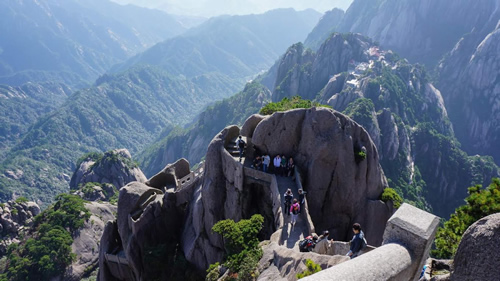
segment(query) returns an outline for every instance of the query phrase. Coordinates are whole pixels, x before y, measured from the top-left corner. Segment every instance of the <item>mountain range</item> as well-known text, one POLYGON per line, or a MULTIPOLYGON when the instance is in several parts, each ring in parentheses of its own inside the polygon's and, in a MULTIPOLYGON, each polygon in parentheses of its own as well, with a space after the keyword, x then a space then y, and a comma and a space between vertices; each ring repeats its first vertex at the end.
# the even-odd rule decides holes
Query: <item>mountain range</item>
MULTIPOLYGON (((17 196, 22 194, 38 200, 43 205, 51 201, 54 196, 68 188, 68 179, 77 158, 90 151, 103 151, 126 146, 133 154, 145 148, 157 138, 168 133, 175 127, 186 125, 209 104, 235 93, 249 79, 263 69, 267 69, 287 46, 304 38, 321 15, 313 11, 297 12, 289 8, 258 15, 223 17, 211 19, 201 26, 185 34, 165 41, 115 67, 113 71, 100 76, 92 87, 71 93, 65 101, 54 104, 50 111, 41 113, 37 121, 23 128, 23 133, 15 136, 16 141, 5 145, 4 157, 0 165, 0 188, 5 198, 9 198, 12 191, 17 196), (239 50, 246 44, 246 49, 239 50)), ((20 118, 6 111, 12 123, 20 118)))
POLYGON ((106 0, 102 1, 92 0, 87 1, 77 0, 60 1, 54 0, 26 1, 15 0, 0 2, 0 35, 3 39, 0 43, 0 83, 18 86, 28 82, 63 82, 68 85, 80 87, 91 83, 114 64, 124 61, 129 57, 159 42, 183 32, 187 29, 173 17, 163 12, 134 6, 123 6, 106 0))

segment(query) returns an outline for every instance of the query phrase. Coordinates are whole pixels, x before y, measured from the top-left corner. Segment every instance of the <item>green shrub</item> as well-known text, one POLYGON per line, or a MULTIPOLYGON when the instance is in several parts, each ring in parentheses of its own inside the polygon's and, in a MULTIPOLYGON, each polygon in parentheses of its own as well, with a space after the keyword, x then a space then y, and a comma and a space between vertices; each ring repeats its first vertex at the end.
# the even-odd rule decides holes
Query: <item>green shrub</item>
POLYGON ((308 100, 303 99, 299 96, 295 96, 290 99, 286 97, 281 100, 282 101, 276 102, 272 102, 267 104, 260 110, 260 114, 265 115, 270 115, 274 113, 274 112, 291 110, 292 109, 302 108, 321 107, 332 108, 327 105, 323 105, 319 103, 308 100))
POLYGON ((26 197, 22 196, 20 197, 19 197, 14 201, 19 204, 28 202, 28 199, 26 197))
POLYGON ((395 208, 399 208, 403 202, 403 200, 401 196, 393 189, 388 187, 386 187, 381 195, 380 201, 381 200, 385 202, 392 200, 395 208))
POLYGON ((480 185, 468 188, 469 196, 465 199, 466 203, 455 210, 455 213, 451 215, 450 219, 444 223, 444 227, 440 227, 436 235, 435 244, 436 249, 431 252, 434 257, 441 258, 452 258, 455 254, 462 236, 469 226, 478 220, 484 217, 494 213, 500 212, 500 179, 494 178, 491 184, 486 189, 482 189, 480 185))
POLYGON ((226 261, 223 263, 234 273, 238 273, 238 280, 252 280, 255 275, 255 269, 259 260, 262 255, 262 251, 258 244, 259 241, 257 236, 263 226, 264 219, 261 215, 257 214, 248 219, 241 220, 237 223, 232 220, 228 219, 217 222, 212 228, 213 231, 221 235, 224 239, 224 245, 226 253, 226 261))
POLYGON ((61 194, 56 197, 57 201, 51 206, 35 217, 35 222, 30 231, 30 237, 18 244, 12 244, 8 249, 7 255, 9 262, 4 274, 0 275, 0 280, 49 280, 58 275, 64 272, 67 266, 72 263, 76 257, 71 248, 73 241, 71 234, 83 226, 84 222, 90 217, 90 212, 85 208, 83 199, 75 195, 65 194, 61 194))
POLYGON ((307 268, 304 272, 296 274, 296 278, 299 279, 306 277, 318 272, 321 271, 321 266, 315 263, 310 259, 306 259, 306 261, 305 263, 307 268))

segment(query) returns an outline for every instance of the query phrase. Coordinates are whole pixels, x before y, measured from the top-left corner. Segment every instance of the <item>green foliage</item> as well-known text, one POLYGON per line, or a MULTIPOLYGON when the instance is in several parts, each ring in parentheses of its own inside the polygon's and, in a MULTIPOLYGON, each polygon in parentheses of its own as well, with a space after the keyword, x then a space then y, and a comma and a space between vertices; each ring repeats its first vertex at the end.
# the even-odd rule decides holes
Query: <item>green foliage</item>
POLYGON ((217 281, 219 278, 219 269, 220 263, 218 262, 215 263, 210 265, 208 269, 206 270, 207 274, 205 280, 208 281, 217 281))
POLYGON ((28 202, 28 199, 25 197, 23 196, 18 197, 15 201, 16 203, 21 204, 19 203, 24 203, 28 202))
POLYGON ((30 236, 25 240, 18 244, 12 244, 8 250, 8 258, 9 262, 6 271, 0 278, 0 280, 48 280, 62 273, 65 269, 76 257, 70 248, 73 241, 71 233, 82 227, 84 223, 90 216, 90 212, 85 208, 83 200, 78 196, 66 194, 60 194, 56 199, 57 201, 51 206, 35 217, 35 222, 30 231, 30 236))
POLYGON ((272 102, 267 104, 260 110, 260 114, 265 115, 269 115, 275 112, 281 111, 285 111, 293 109, 301 108, 322 107, 331 108, 330 106, 321 104, 307 100, 302 99, 300 96, 295 96, 290 99, 287 97, 283 98, 280 102, 272 102))
POLYGON ((307 268, 304 272, 296 274, 296 278, 299 279, 309 276, 320 271, 321 271, 321 266, 315 263, 310 259, 306 259, 306 261, 305 263, 307 268))
POLYGON ((76 168, 79 168, 81 164, 85 161, 91 161, 96 162, 100 161, 103 157, 104 156, 103 153, 97 152, 89 152, 78 158, 76 165, 76 168))
POLYGON ((84 223, 90 216, 90 212, 84 207, 84 200, 79 197, 79 196, 67 194, 61 194, 56 197, 57 201, 50 207, 35 217, 35 225, 39 225, 45 223, 54 226, 60 226, 65 229, 68 229, 71 233, 82 227, 84 223))
POLYGON ((251 280, 255 275, 255 269, 262 254, 262 250, 258 245, 259 241, 257 236, 263 226, 264 219, 260 214, 255 214, 249 219, 241 220, 237 223, 232 220, 228 219, 217 222, 212 228, 213 231, 221 235, 224 239, 224 244, 227 258, 224 264, 233 272, 238 273, 238 280, 251 280))
POLYGON ((388 187, 386 187, 381 195, 380 201, 381 200, 385 202, 392 200, 395 208, 399 208, 403 202, 403 200, 401 196, 393 189, 388 187))
POLYGON ((471 224, 484 217, 494 213, 500 212, 500 179, 494 178, 491 183, 486 189, 482 189, 480 185, 478 185, 468 188, 469 196, 465 199, 466 204, 461 206, 456 209, 454 214, 452 214, 449 220, 444 223, 444 227, 439 228, 436 236, 435 243, 436 249, 431 251, 436 258, 452 258, 457 250, 460 241, 463 234, 471 224))
POLYGON ((347 115, 355 121, 366 128, 369 128, 373 123, 373 116, 372 114, 375 110, 374 104, 370 99, 364 98, 359 98, 349 104, 347 108, 342 112, 347 115))
POLYGON ((9 263, 6 271, 1 277, 10 280, 47 280, 63 272, 68 265, 76 258, 76 254, 72 253, 71 246, 73 240, 69 232, 59 226, 54 226, 44 223, 39 228, 34 238, 29 238, 22 244, 17 247, 9 247, 8 256, 9 263))

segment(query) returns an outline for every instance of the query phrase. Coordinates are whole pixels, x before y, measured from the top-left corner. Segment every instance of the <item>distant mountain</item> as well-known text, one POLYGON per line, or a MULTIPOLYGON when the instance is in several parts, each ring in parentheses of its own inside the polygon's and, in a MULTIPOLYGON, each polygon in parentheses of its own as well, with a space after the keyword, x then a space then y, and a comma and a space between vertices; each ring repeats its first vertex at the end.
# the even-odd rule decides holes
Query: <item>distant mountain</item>
POLYGON ((146 149, 140 153, 137 159, 140 163, 145 174, 149 177, 155 174, 160 170, 164 168, 167 164, 175 162, 178 158, 186 158, 192 164, 198 163, 205 154, 208 146, 213 137, 225 127, 230 124, 235 124, 242 125, 246 118, 252 114, 256 113, 267 103, 271 101, 271 92, 257 81, 253 81, 248 83, 242 91, 231 97, 223 100, 207 108, 197 117, 197 121, 187 129, 176 128, 167 132, 146 149))
POLYGON ((126 147, 133 153, 145 148, 150 143, 166 128, 187 123, 207 104, 216 99, 222 99, 224 93, 221 88, 234 92, 240 84, 234 84, 217 74, 208 74, 189 79, 173 78, 163 71, 152 67, 137 67, 116 76, 107 75, 100 78, 94 87, 80 91, 72 95, 65 104, 45 117, 39 119, 16 145, 8 151, 0 164, 0 187, 3 199, 10 198, 10 192, 21 193, 31 198, 40 199, 39 203, 44 205, 51 201, 56 194, 67 190, 70 172, 74 169, 76 159, 86 153, 92 151, 104 151, 118 147, 126 147))
MULTIPOLYGON (((418 62, 434 67, 446 53, 450 51, 462 36, 476 29, 480 29, 487 19, 493 16, 498 4, 496 0, 473 1, 469 0, 443 0, 439 1, 427 0, 354 0, 339 25, 334 19, 328 26, 337 26, 336 32, 351 32, 360 33, 379 42, 382 47, 393 50, 414 63, 418 62)), ((325 26, 325 22, 319 23, 325 26)))
POLYGON ((321 45, 331 34, 339 29, 339 24, 341 23, 345 13, 342 9, 333 8, 335 9, 325 12, 324 14, 314 28, 309 34, 304 42, 304 45, 316 51, 321 45))
POLYGON ((114 71, 120 71, 139 64, 146 64, 159 66, 173 75, 179 75, 191 77, 208 72, 217 72, 235 78, 251 76, 258 72, 267 70, 279 56, 290 44, 301 41, 313 28, 320 16, 318 12, 311 10, 297 12, 292 9, 280 9, 257 15, 233 16, 222 16, 211 19, 199 26, 178 37, 163 42, 136 56, 125 63, 115 68, 114 71))
POLYGON ((492 155, 498 165, 500 162, 500 150, 498 146, 500 142, 500 30, 498 23, 500 19, 500 3, 497 1, 497 6, 492 12, 492 16, 486 19, 482 26, 465 35, 455 46, 440 64, 438 68, 438 87, 442 91, 457 138, 461 141, 464 150, 471 154, 492 155))
POLYGON ((47 82, 39 84, 33 83, 28 83, 19 87, 15 87, 0 85, 0 119, 0 157, 3 157, 10 147, 16 144, 23 135, 27 132, 29 127, 35 123, 39 117, 54 110, 64 102, 64 101, 72 92, 68 87, 63 84, 47 82))
POLYGON ((260 0, 241 0, 237 1, 219 0, 186 0, 182 1, 174 0, 111 0, 121 4, 132 4, 140 6, 162 10, 168 12, 169 14, 192 15, 207 17, 212 17, 222 15, 233 15, 256 14, 264 13, 269 10, 281 8, 293 8, 297 10, 314 9, 322 12, 331 9, 335 7, 343 9, 347 9, 353 0, 311 0, 307 1, 297 0, 276 0, 272 1, 260 0))
POLYGON ((161 41, 179 34, 186 29, 171 16, 163 12, 132 6, 122 6, 106 0, 49 0, 31 1, 13 0, 0 3, 0 73, 0 84, 21 85, 27 82, 46 81, 55 81, 80 86, 93 81, 113 65, 161 41))

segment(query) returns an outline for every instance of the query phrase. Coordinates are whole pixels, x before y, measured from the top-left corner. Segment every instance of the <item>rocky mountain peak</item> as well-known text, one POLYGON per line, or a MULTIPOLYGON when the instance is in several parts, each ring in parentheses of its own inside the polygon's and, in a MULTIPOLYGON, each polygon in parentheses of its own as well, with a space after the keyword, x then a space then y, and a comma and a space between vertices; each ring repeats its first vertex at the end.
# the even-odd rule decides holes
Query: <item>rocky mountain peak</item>
POLYGON ((128 150, 124 149, 116 149, 103 154, 97 153, 92 153, 85 156, 81 160, 71 179, 70 188, 75 189, 88 183, 94 182, 99 183, 108 183, 113 185, 117 190, 131 181, 145 182, 146 178, 138 166, 133 160, 128 150))

